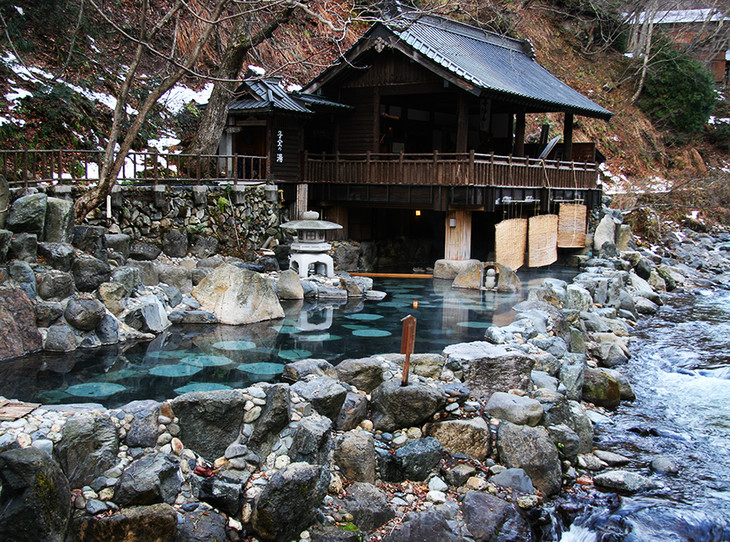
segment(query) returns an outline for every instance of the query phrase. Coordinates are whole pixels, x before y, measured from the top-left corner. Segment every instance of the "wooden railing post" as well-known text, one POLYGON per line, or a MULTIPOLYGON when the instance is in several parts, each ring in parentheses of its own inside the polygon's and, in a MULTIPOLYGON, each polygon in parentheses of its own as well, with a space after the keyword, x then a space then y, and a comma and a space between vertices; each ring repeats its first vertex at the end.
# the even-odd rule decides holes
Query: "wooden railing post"
MULTIPOLYGON (((233 168, 232 166, 233 184, 237 186, 238 180, 238 167, 239 157, 238 153, 234 153, 233 158, 233 168)), ((245 171, 245 166, 243 169, 244 173, 245 171)))
POLYGON ((475 152, 473 148, 469 152, 469 164, 467 184, 475 184, 474 180, 475 170, 475 152))
POLYGON ((202 155, 198 153, 197 157, 196 174, 196 184, 200 185, 201 183, 201 167, 202 155))
POLYGON ((156 150, 153 154, 153 165, 154 169, 153 176, 153 183, 155 187, 158 185, 159 181, 158 157, 158 153, 156 150))
POLYGON ((367 182, 369 183, 371 182, 372 172, 371 156, 371 152, 372 151, 368 150, 366 156, 367 171, 366 178, 367 182))

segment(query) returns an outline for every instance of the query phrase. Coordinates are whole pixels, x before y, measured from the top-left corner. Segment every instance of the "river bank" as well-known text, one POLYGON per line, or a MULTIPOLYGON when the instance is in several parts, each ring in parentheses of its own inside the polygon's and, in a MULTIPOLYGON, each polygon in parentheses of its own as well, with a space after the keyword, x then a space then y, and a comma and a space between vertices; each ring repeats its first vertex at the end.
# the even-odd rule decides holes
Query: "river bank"
POLYGON ((657 311, 667 290, 722 286, 730 268, 725 253, 714 249, 730 239, 686 232, 655 251, 617 251, 614 242, 602 241, 596 258, 584 258, 582 271, 570 284, 555 280, 546 281, 515 308, 517 316, 510 326, 487 328, 485 341, 455 344, 438 353, 414 356, 409 386, 400 387, 402 356, 393 354, 345 361, 334 367, 322 361, 304 360, 286 366, 287 384, 258 384, 243 390, 186 394, 166 402, 143 401, 108 410, 98 405, 44 406, 15 421, 0 424, 4 487, 14 487, 0 498, 13 503, 14 516, 0 518, 0 527, 8 537, 41 532, 50 540, 86 540, 127 536, 138 539, 207 540, 223 536, 233 539, 292 540, 419 539, 482 540, 499 530, 498 540, 550 540, 569 528, 569 520, 556 531, 548 514, 552 496, 575 490, 603 500, 591 487, 642 495, 660 487, 662 476, 621 468, 627 457, 594 448, 593 430, 635 393, 621 371, 630 358, 629 338, 636 321, 657 311))

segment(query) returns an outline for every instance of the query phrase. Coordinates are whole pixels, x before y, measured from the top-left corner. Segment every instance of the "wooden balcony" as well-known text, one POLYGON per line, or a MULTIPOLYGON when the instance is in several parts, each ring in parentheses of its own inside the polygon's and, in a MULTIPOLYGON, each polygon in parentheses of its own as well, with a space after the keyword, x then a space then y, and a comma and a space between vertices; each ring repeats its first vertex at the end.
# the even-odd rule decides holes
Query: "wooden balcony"
POLYGON ((357 154, 304 154, 304 183, 321 183, 455 187, 491 187, 548 188, 582 190, 591 190, 597 188, 597 164, 586 162, 569 162, 489 154, 465 153, 443 153, 436 152, 429 154, 379 154, 375 153, 357 154))

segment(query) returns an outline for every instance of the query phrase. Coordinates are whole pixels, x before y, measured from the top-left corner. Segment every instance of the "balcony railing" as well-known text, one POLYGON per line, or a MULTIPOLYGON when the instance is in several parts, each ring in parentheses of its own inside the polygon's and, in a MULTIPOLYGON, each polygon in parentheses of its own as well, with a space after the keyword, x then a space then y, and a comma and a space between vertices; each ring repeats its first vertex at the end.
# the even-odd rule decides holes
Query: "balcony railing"
MULTIPOLYGON (((245 155, 199 155, 145 152, 129 152, 117 178, 119 182, 145 184, 214 184, 220 182, 232 182, 263 181, 266 176, 266 157, 245 155)), ((104 151, 68 150, 0 150, 0 172, 11 186, 31 186, 48 182, 83 184, 98 182, 104 151)))
POLYGON ((305 155, 304 182, 319 182, 365 184, 458 186, 495 186, 594 189, 597 184, 597 167, 595 163, 545 160, 524 157, 500 156, 492 154, 462 153, 443 153, 436 152, 429 154, 385 154, 381 153, 305 155))

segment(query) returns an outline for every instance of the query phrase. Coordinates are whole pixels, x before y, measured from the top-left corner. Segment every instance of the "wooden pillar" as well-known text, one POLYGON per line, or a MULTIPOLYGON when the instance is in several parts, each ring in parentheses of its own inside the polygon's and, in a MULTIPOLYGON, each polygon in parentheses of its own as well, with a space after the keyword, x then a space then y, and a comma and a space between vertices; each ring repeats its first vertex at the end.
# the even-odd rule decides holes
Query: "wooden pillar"
POLYGON ((516 114, 515 141, 513 154, 516 156, 524 156, 525 154, 524 146, 526 123, 526 116, 525 109, 521 108, 516 114))
POLYGON ((447 260, 466 260, 471 258, 471 211, 460 209, 455 209, 446 212, 445 235, 445 253, 444 258, 447 260))
POLYGON ((573 128, 574 116, 572 113, 565 113, 564 126, 564 131, 563 138, 564 142, 563 149, 563 156, 564 160, 568 161, 572 161, 573 128))
POLYGON ((335 240, 343 240, 349 238, 348 223, 348 209, 341 205, 334 205, 329 211, 326 219, 341 225, 343 229, 339 230, 332 230, 328 235, 328 239, 335 240))
POLYGON ((294 220, 301 219, 303 216, 304 212, 308 210, 308 184, 302 183, 297 185, 296 190, 296 197, 295 216, 291 218, 294 220))
POLYGON ((373 87, 373 133, 372 152, 379 153, 380 151, 381 126, 380 125, 381 116, 380 109, 380 92, 378 87, 373 87))
POLYGON ((466 153, 468 141, 469 119, 468 103, 466 93, 459 91, 458 98, 457 132, 456 151, 458 153, 466 153))

